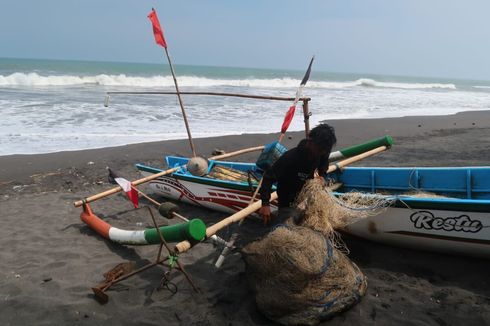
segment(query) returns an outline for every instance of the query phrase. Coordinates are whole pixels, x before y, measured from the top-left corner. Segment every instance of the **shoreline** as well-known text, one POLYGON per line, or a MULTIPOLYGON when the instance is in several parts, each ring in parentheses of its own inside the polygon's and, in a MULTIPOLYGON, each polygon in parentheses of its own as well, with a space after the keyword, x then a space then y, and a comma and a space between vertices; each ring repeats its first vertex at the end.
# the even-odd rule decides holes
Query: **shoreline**
MULTIPOLYGON (((347 119, 324 121, 335 127, 338 142, 334 150, 386 135, 391 135, 394 140, 393 148, 396 152, 398 146, 403 144, 406 138, 412 138, 421 137, 425 135, 438 137, 451 136, 451 131, 460 132, 470 129, 485 129, 490 128, 490 110, 488 111, 466 111, 451 115, 437 116, 408 116, 397 118, 347 119)), ((165 155, 173 155, 165 151, 165 147, 172 148, 174 154, 187 156, 191 155, 187 138, 139 143, 110 147, 36 154, 17 154, 0 156, 0 183, 21 178, 27 174, 44 173, 64 167, 67 163, 76 167, 84 160, 91 163, 100 160, 109 163, 111 159, 115 159, 124 161, 133 160, 138 163, 137 154, 142 151, 156 161, 165 155)), ((222 146, 227 152, 244 148, 262 145, 276 140, 280 133, 252 134, 227 135, 214 137, 196 138, 194 140, 199 155, 210 156, 213 149, 209 144, 223 139, 222 143, 240 144, 243 137, 243 147, 222 146), (254 139, 255 143, 246 139, 254 139)), ((284 144, 289 148, 295 146, 304 135, 304 131, 287 132, 284 144)), ((417 156, 423 166, 425 161, 421 156, 417 156)), ((474 164, 481 165, 482 161, 474 164)), ((401 164, 406 162, 397 162, 401 164)))
MULTIPOLYGON (((245 281, 245 267, 239 252, 230 255, 221 269, 216 270, 213 265, 220 252, 209 243, 200 244, 179 258, 203 294, 195 294, 183 276, 175 271, 170 277, 179 289, 174 296, 166 290, 156 291, 164 270, 154 268, 122 282, 108 292, 110 299, 105 306, 94 300, 90 288, 104 279, 102 275, 117 264, 126 261, 134 261, 139 267, 153 260, 158 249, 154 246, 121 246, 103 239, 80 221, 80 209, 72 207, 74 201, 114 187, 107 182, 107 165, 131 180, 141 178, 133 165, 139 162, 162 167, 164 155, 190 155, 188 140, 182 139, 69 152, 0 157, 0 210, 3 226, 0 230, 0 262, 0 325, 38 324, 97 324, 194 325, 201 324, 266 325, 271 323, 256 311, 254 299, 245 281)), ((349 258, 356 263, 368 278, 368 292, 356 306, 323 325, 394 325, 481 325, 490 323, 490 260, 438 254, 388 246, 343 236, 350 251, 349 258)), ((388 134, 394 138, 394 146, 388 151, 360 162, 356 166, 441 166, 490 165, 490 159, 487 152, 490 147, 490 111, 476 111, 447 116, 435 116, 327 121, 335 127, 338 141, 336 149, 388 134)), ((140 224, 149 225, 148 216, 132 208, 122 193, 92 204, 95 213, 112 225, 126 229, 138 229, 140 224)), ((199 154, 208 156, 216 147, 228 152, 275 141, 278 134, 249 134, 195 139, 199 154)), ((210 225, 227 215, 180 203, 181 215, 201 218, 210 225)), ((263 225, 251 219, 240 228, 241 241, 252 241, 263 225)), ((294 147, 304 136, 304 132, 287 133, 284 145, 294 147)), ((256 152, 236 157, 238 161, 256 161, 256 152)), ((226 239, 236 229, 234 225, 219 234, 226 239)), ((150 188, 142 187, 145 193, 151 194, 150 188)))
MULTIPOLYGON (((440 128, 448 127, 446 120, 457 120, 461 122, 460 125, 454 124, 452 125, 464 128, 472 126, 477 126, 477 122, 480 117, 486 118, 489 113, 490 115, 490 107, 488 110, 468 111, 463 111, 452 114, 444 115, 403 116, 399 117, 351 118, 326 120, 322 120, 321 122, 332 123, 341 123, 345 121, 349 123, 365 123, 369 124, 370 121, 382 121, 389 122, 395 120, 406 120, 406 122, 412 122, 428 120, 440 120, 445 122, 439 125, 440 128)), ((25 153, 0 155, 0 158, 4 157, 19 156, 44 155, 55 154, 65 152, 74 152, 98 150, 109 148, 121 148, 127 146, 148 144, 173 141, 180 141, 187 140, 187 138, 177 138, 175 139, 170 139, 151 141, 138 142, 126 144, 111 146, 77 149, 59 151, 42 153, 25 153)), ((257 135, 257 133, 238 133, 236 134, 229 134, 201 137, 193 137, 193 139, 210 139, 224 137, 242 136, 253 135, 257 135)), ((302 132, 301 131, 288 131, 288 134, 294 134, 302 132)), ((259 133, 270 135, 279 133, 271 132, 259 133)), ((436 126, 432 123, 432 129, 436 126)))

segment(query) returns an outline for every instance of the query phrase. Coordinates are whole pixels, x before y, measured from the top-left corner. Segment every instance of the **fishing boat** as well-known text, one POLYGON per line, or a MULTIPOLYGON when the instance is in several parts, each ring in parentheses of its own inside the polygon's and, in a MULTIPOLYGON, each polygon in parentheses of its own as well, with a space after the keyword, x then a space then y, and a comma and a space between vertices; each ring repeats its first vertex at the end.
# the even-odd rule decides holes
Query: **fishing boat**
MULTIPOLYGON (((197 176, 189 171, 187 166, 191 158, 167 156, 166 161, 168 169, 176 170, 172 173, 150 180, 149 185, 152 190, 163 197, 227 213, 234 213, 248 206, 264 172, 254 163, 246 163, 208 160, 207 169, 202 176, 197 176)), ((332 152, 329 157, 330 162, 347 159, 383 146, 389 147, 393 144, 393 140, 389 135, 378 138, 332 152)), ((160 173, 165 170, 136 163, 136 167, 145 178, 160 173)), ((264 152, 274 152, 277 142, 261 147, 256 147, 264 152)))
MULTIPOLYGON (((361 192, 365 195, 382 199, 391 204, 377 215, 362 219, 348 226, 343 231, 362 238, 382 243, 438 252, 476 256, 490 257, 490 167, 432 167, 384 168, 348 167, 327 175, 328 180, 341 186, 332 193, 337 196, 353 191, 361 192)), ((170 175, 163 176, 151 181, 150 186, 156 193, 166 198, 232 214, 246 207, 249 203, 262 171, 253 163, 228 162, 210 160, 206 175, 198 176, 190 174, 185 167, 190 159, 181 157, 166 156, 168 167, 178 167, 177 171, 170 175)), ((146 176, 161 172, 158 168, 137 164, 137 169, 146 176)))

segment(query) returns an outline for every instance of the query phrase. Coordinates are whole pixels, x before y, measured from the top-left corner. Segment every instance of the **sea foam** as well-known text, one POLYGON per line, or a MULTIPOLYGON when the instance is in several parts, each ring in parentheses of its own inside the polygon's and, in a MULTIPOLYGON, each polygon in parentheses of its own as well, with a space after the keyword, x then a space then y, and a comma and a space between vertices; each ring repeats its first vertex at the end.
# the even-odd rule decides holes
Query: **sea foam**
MULTIPOLYGON (((44 76, 37 73, 21 73, 17 72, 6 76, 0 75, 0 86, 63 86, 86 85, 119 86, 144 87, 148 88, 159 87, 173 87, 174 84, 172 76, 128 76, 124 74, 114 75, 101 74, 89 76, 59 75, 54 75, 44 76)), ((263 88, 296 88, 300 82, 300 79, 288 78, 262 78, 226 79, 191 76, 179 76, 178 80, 180 86, 187 87, 208 87, 225 86, 240 87, 263 88)), ((418 83, 384 82, 366 78, 362 78, 352 81, 317 81, 313 80, 308 83, 308 87, 314 88, 335 89, 340 89, 356 87, 370 87, 387 88, 410 89, 456 89, 456 85, 449 83, 418 83)))

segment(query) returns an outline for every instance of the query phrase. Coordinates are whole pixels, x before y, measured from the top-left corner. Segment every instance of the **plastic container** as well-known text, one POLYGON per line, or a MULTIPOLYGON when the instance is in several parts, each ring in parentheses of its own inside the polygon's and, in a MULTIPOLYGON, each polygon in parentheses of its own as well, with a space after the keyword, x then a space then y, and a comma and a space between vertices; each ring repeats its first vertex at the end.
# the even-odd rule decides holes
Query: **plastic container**
POLYGON ((274 163, 288 150, 284 146, 277 141, 266 145, 265 146, 256 163, 257 167, 265 171, 271 168, 274 163))

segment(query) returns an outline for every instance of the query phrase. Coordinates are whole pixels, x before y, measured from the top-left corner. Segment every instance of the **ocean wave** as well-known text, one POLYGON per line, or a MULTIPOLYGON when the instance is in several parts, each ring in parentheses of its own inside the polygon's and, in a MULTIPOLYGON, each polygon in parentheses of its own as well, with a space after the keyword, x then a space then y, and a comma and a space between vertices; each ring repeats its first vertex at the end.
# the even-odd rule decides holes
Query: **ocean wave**
POLYGON ((472 86, 473 88, 480 89, 490 89, 490 86, 472 86))
POLYGON ((390 82, 382 82, 371 79, 365 78, 361 78, 355 81, 356 86, 375 87, 389 88, 410 89, 456 89, 456 86, 454 84, 432 83, 412 83, 390 82))
MULTIPOLYGON (((173 87, 173 78, 170 76, 151 76, 147 77, 129 76, 124 74, 114 75, 101 74, 90 76, 56 75, 43 76, 36 73, 14 73, 6 76, 0 75, 0 86, 64 86, 87 85, 118 86, 145 87, 173 87)), ((234 79, 224 79, 193 76, 178 76, 179 86, 188 87, 205 87, 226 86, 260 88, 295 88, 300 84, 300 79, 290 78, 278 78, 260 79, 256 78, 234 79)), ((372 79, 365 78, 361 78, 354 81, 310 81, 307 86, 312 88, 339 89, 358 87, 388 88, 409 89, 456 89, 455 84, 429 83, 413 83, 391 82, 383 82, 372 79)))

